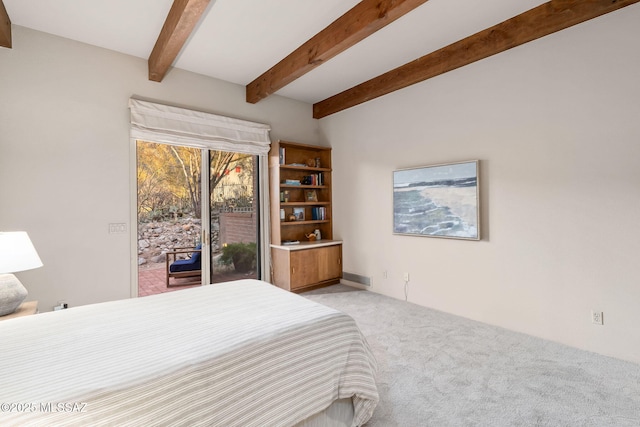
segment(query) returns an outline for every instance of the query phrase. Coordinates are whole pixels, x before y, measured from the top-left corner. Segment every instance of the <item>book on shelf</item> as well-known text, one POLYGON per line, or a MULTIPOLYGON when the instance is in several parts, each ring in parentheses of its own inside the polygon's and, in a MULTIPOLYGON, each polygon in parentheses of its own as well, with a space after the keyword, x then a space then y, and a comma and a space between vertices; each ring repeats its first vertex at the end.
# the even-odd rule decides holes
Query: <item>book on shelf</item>
POLYGON ((297 240, 283 240, 282 243, 282 245, 295 245, 301 243, 297 240))
POLYGON ((309 185, 320 186, 324 185, 324 177, 322 173, 316 173, 318 174, 314 174, 308 175, 303 177, 302 181, 301 181, 303 185, 309 185))
POLYGON ((300 180, 289 179, 285 179, 283 182, 283 184, 288 185, 301 185, 301 184, 300 180))
POLYGON ((311 209, 312 216, 312 220, 326 220, 326 208, 324 207, 315 207, 311 209))

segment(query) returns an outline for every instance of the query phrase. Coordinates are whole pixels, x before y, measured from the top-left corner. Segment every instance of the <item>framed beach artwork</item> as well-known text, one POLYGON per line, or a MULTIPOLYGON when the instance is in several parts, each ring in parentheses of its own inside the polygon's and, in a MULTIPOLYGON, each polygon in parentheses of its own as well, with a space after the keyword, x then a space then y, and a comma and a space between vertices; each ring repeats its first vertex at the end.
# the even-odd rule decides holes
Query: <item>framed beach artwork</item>
POLYGON ((429 166, 393 171, 393 205, 394 213, 393 230, 394 234, 474 240, 480 240, 479 201, 479 160, 429 166))

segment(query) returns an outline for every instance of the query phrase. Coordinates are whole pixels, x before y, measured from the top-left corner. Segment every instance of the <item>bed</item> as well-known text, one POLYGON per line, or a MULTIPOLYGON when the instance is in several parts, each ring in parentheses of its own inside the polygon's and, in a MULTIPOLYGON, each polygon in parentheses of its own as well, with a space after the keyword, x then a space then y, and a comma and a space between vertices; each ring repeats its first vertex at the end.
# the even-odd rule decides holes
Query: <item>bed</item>
POLYGON ((136 425, 279 426, 328 425, 346 407, 350 421, 347 425, 362 425, 370 418, 378 400, 375 378, 376 364, 368 345, 351 317, 258 280, 242 280, 145 297, 83 306, 0 322, 0 425, 136 425))

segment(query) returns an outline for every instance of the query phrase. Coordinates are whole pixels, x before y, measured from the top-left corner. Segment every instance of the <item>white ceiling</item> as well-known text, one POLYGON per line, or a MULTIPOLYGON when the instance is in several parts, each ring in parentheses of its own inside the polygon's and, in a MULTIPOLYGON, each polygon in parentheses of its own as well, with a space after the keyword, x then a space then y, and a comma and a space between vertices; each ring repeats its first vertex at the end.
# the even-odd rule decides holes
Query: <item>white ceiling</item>
MULTIPOLYGON (((212 0, 201 21, 174 64, 176 67, 243 85, 248 84, 322 29, 357 4, 359 0, 212 0)), ((431 0, 277 92, 280 95, 312 103, 320 101, 387 71, 541 4, 544 0, 431 0)), ((173 0, 3 0, 13 24, 49 33, 147 59, 151 52, 173 0)))

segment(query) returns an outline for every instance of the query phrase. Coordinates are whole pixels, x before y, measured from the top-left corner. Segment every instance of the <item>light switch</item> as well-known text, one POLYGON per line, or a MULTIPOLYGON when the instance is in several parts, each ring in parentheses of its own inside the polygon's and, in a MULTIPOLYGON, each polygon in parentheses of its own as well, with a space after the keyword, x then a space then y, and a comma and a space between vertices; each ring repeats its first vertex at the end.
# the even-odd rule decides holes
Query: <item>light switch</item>
POLYGON ((127 224, 125 223, 109 223, 109 234, 119 234, 126 233, 127 231, 127 224))

